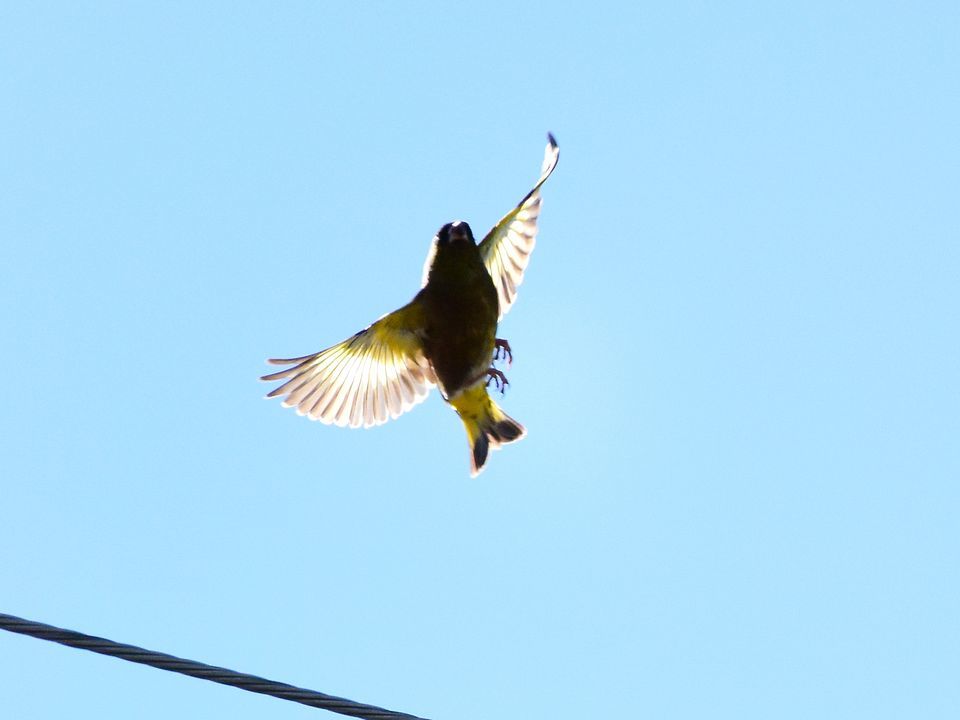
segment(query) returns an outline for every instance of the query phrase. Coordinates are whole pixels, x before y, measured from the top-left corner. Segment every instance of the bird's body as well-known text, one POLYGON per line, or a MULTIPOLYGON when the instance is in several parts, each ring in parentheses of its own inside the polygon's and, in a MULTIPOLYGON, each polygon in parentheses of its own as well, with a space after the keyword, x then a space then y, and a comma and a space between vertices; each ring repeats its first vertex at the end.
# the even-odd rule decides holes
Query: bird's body
POLYGON ((485 465, 489 449, 521 438, 526 430, 501 410, 487 392, 487 384, 495 379, 503 390, 507 378, 490 364, 499 348, 509 353, 509 344, 496 338, 497 323, 513 302, 535 240, 540 203, 539 188, 555 168, 558 157, 557 143, 550 135, 540 180, 518 205, 499 222, 478 246, 468 224, 458 221, 444 225, 435 237, 425 265, 422 287, 412 301, 343 342, 313 355, 268 362, 294 366, 260 379, 286 381, 267 396, 285 396, 283 404, 315 420, 354 427, 379 424, 398 415, 424 399, 433 385, 438 385, 445 400, 455 408, 464 423, 471 448, 471 471, 475 476, 485 465))
POLYGON ((464 222, 456 226, 462 233, 457 240, 439 241, 426 284, 414 300, 422 304, 424 313, 424 354, 431 363, 444 396, 448 399, 482 376, 486 380, 486 373, 493 355, 499 310, 496 287, 485 267, 468 226, 464 222))

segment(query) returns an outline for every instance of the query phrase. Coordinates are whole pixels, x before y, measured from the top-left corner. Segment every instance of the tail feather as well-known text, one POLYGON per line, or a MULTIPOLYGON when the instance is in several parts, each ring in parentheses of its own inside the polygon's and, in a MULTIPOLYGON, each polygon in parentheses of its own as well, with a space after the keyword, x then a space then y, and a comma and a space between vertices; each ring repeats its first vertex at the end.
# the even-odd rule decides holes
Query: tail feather
POLYGON ((503 417, 495 423, 488 429, 488 433, 499 443, 509 443, 520 439, 525 433, 525 429, 521 425, 501 411, 503 417))
MULTIPOLYGON (((485 465, 489 450, 490 445, 487 433, 479 432, 472 444, 471 471, 471 476, 475 477, 485 465)), ((468 437, 471 431, 468 427, 468 437)))
POLYGON ((471 451, 471 477, 475 477, 484 469, 490 449, 498 449, 500 445, 516 441, 522 438, 527 433, 522 425, 506 414, 490 397, 484 385, 481 384, 462 393, 450 401, 460 416, 466 430, 471 451))

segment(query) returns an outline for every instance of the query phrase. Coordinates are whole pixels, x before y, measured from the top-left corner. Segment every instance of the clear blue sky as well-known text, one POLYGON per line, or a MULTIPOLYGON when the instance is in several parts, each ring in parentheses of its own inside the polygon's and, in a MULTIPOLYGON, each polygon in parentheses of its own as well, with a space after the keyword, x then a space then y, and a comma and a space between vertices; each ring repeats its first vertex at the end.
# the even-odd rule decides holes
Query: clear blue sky
MULTIPOLYGON (((956 3, 570 3, 441 4, 5 2, 0 10, 0 367, 6 388, 0 412, 0 610, 441 720, 504 718, 955 718, 960 716, 960 214, 960 12, 956 3), (495 454, 482 477, 470 481, 464 429, 438 396, 387 426, 355 432, 309 422, 262 398, 265 357, 303 355, 339 341, 414 295, 430 239, 442 223, 461 217, 484 233, 535 181, 548 129, 561 143, 561 164, 545 188, 540 239, 518 301, 499 329, 516 354, 503 407, 528 427, 528 438, 495 454)), ((0 632, 0 705, 6 718, 321 718, 323 712, 0 632)))

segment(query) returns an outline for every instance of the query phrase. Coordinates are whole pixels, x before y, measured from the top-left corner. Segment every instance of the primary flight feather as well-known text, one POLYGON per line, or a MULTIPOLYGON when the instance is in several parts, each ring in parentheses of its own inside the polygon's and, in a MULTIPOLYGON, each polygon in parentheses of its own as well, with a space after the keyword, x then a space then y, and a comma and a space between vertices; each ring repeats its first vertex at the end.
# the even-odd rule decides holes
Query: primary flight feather
POLYGON ((497 322, 512 307, 535 243, 541 202, 540 189, 557 165, 560 150, 552 134, 548 138, 540 179, 524 198, 492 228, 478 245, 467 222, 456 221, 443 226, 434 238, 424 268, 421 290, 408 304, 383 317, 345 341, 317 353, 296 358, 267 360, 271 364, 291 366, 260 378, 265 381, 285 381, 266 397, 283 397, 283 404, 312 419, 341 426, 369 427, 399 416, 426 398, 431 388, 438 385, 445 400, 457 411, 466 428, 471 451, 471 476, 476 476, 483 469, 490 449, 523 438, 524 428, 500 409, 486 390, 492 381, 502 390, 508 382, 502 372, 491 365, 493 359, 510 357, 510 344, 496 337, 497 322))

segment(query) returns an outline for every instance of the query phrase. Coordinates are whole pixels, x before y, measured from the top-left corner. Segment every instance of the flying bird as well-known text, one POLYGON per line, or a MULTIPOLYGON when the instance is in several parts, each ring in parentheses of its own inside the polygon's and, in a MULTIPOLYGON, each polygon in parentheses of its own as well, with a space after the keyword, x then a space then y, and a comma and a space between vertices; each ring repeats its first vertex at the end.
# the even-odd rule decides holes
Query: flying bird
POLYGON ((434 386, 438 386, 445 401, 457 411, 467 431, 473 477, 484 468, 489 450, 522 438, 527 431, 496 404, 487 391, 491 383, 502 392, 508 383, 503 373, 491 364, 496 360, 513 360, 509 342, 496 337, 497 324, 513 304, 534 247, 541 204, 540 188, 558 165, 559 149, 554 136, 549 133, 540 178, 531 190, 477 244, 469 224, 460 220, 443 225, 434 237, 424 267, 420 292, 406 305, 386 315, 348 339, 323 351, 295 358, 267 360, 270 364, 292 366, 260 378, 264 381, 285 381, 266 397, 283 397, 283 407, 294 407, 298 414, 329 424, 353 427, 378 425, 397 417, 425 399, 434 386))

